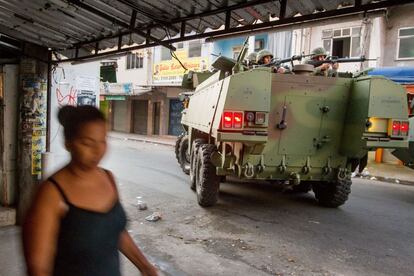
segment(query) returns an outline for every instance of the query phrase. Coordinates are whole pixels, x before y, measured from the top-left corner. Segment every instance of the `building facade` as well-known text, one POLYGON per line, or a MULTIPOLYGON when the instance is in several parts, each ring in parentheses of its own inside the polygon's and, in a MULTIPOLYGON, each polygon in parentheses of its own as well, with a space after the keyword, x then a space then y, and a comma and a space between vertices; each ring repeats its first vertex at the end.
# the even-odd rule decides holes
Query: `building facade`
MULTIPOLYGON (((200 71, 209 70, 212 62, 217 56, 221 55, 236 59, 241 50, 246 37, 241 36, 217 40, 198 40, 176 43, 177 50, 173 53, 165 47, 159 47, 136 51, 115 59, 102 62, 102 68, 108 71, 112 67, 115 72, 116 77, 109 78, 101 73, 101 108, 108 116, 111 130, 146 135, 179 135, 182 131, 180 122, 182 106, 178 99, 179 93, 184 91, 180 88, 183 75, 187 70, 200 71)), ((414 66, 414 13, 408 8, 414 5, 404 7, 391 8, 387 13, 376 13, 368 14, 363 17, 354 16, 343 18, 331 19, 294 29, 286 29, 250 35, 248 39, 249 45, 248 53, 268 48, 277 58, 284 58, 303 53, 308 54, 316 47, 324 47, 330 55, 342 58, 352 58, 364 56, 373 60, 368 62, 346 63, 340 65, 340 71, 348 71, 353 72, 371 67, 398 66, 414 66)))
POLYGON ((115 131, 148 135, 179 135, 183 130, 180 123, 181 117, 182 105, 178 98, 179 93, 184 91, 181 87, 182 77, 187 70, 198 71, 208 70, 210 62, 211 43, 207 43, 203 40, 188 41, 173 45, 178 49, 172 54, 169 49, 162 47, 155 47, 150 49, 133 52, 121 57, 111 60, 102 61, 101 72, 101 87, 100 106, 102 111, 107 115, 110 129, 115 131))
POLYGON ((353 63, 341 64, 340 71, 354 71, 372 67, 414 66, 414 5, 406 5, 408 6, 390 8, 387 13, 379 13, 369 14, 362 18, 354 17, 343 18, 327 21, 323 24, 293 30, 292 51, 294 54, 309 53, 316 47, 323 47, 328 51, 330 55, 343 58, 364 56, 368 58, 377 60, 363 63, 353 63))

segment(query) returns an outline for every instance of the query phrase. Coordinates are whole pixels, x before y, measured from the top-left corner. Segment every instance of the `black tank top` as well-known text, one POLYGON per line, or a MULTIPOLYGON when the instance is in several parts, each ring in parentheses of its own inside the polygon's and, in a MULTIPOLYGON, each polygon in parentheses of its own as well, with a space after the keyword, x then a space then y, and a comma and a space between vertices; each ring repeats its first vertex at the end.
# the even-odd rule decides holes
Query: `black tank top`
MULTIPOLYGON (((107 212, 98 212, 76 207, 69 201, 60 185, 52 178, 48 180, 53 183, 60 193, 63 199, 69 208, 66 214, 62 219, 60 223, 60 230, 58 236, 57 249, 54 266, 54 271, 53 275, 60 276, 107 276, 115 276, 120 275, 119 257, 118 246, 120 234, 125 229, 126 223, 126 214, 119 201, 107 212)), ((114 181, 107 171, 108 176, 115 188, 114 181)))

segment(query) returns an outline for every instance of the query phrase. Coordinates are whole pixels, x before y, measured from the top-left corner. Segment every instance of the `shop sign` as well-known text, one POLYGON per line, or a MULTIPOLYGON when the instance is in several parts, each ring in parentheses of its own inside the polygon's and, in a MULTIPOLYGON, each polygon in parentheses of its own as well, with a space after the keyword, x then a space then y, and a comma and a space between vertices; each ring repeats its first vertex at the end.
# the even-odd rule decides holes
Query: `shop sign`
MULTIPOLYGON (((185 70, 181 65, 176 59, 171 59, 173 60, 162 61, 154 64, 153 69, 153 83, 181 83, 185 70)), ((204 71, 208 69, 208 59, 204 57, 193 57, 191 58, 187 57, 187 49, 184 50, 176 51, 177 56, 181 62, 188 70, 195 71, 204 71)))
POLYGON ((110 101, 121 101, 126 100, 126 97, 125 96, 111 95, 109 96, 105 96, 105 100, 110 101))
POLYGON ((131 83, 117 83, 101 82, 101 87, 100 89, 102 94, 131 94, 133 91, 133 84, 131 83))

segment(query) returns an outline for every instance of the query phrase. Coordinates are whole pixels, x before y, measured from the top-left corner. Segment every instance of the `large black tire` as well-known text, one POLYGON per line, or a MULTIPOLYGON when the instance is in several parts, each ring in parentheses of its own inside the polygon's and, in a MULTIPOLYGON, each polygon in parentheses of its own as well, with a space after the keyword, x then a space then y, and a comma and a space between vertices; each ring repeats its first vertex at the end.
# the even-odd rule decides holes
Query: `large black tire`
POLYGON ((312 188, 315 194, 315 196, 319 204, 326 207, 336 208, 342 205, 346 202, 351 191, 351 186, 352 182, 349 178, 341 180, 337 180, 334 182, 317 182, 312 185, 312 188))
POLYGON ((189 174, 190 172, 190 159, 188 151, 188 136, 184 136, 181 140, 179 147, 178 158, 179 163, 182 169, 185 174, 189 174))
POLYGON ((195 190, 196 188, 196 168, 197 168, 195 164, 196 164, 196 160, 198 149, 201 145, 205 143, 205 140, 200 138, 198 138, 193 141, 191 153, 190 158, 190 186, 192 190, 195 190))
POLYGON ((175 155, 178 162, 180 162, 179 159, 179 149, 181 142, 182 139, 185 135, 185 133, 181 133, 183 134, 180 134, 177 138, 175 145, 175 155))
POLYGON ((219 189, 220 183, 220 177, 216 175, 216 167, 212 164, 211 159, 211 154, 217 150, 215 145, 208 144, 204 144, 199 147, 195 163, 196 167, 196 188, 197 198, 199 205, 203 207, 207 207, 212 206, 216 204, 218 200, 219 189))

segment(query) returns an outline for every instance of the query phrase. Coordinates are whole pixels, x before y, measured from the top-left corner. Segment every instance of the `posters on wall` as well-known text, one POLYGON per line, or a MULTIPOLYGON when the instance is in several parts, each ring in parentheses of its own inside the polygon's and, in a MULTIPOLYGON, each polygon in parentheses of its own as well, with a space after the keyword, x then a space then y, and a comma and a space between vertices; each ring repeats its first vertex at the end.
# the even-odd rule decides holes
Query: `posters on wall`
POLYGON ((30 144, 32 149, 31 152, 32 175, 41 175, 41 154, 46 151, 46 137, 47 103, 46 99, 47 95, 47 80, 31 76, 24 76, 22 79, 23 83, 22 87, 23 91, 22 114, 21 112, 22 120, 22 134, 23 142, 30 144))
POLYGON ((75 82, 75 86, 77 93, 77 104, 78 106, 87 105, 97 106, 97 93, 96 93, 98 85, 97 84, 97 80, 95 77, 85 76, 77 76, 75 82))

